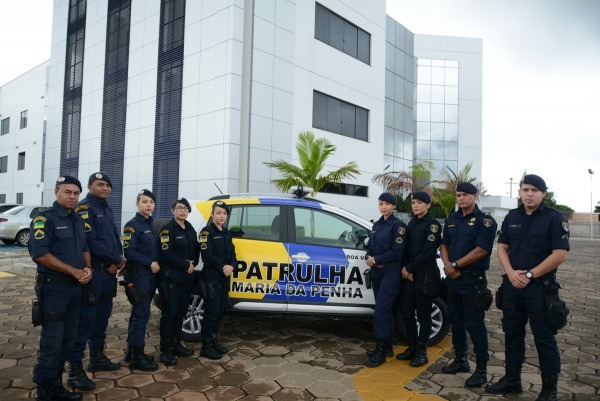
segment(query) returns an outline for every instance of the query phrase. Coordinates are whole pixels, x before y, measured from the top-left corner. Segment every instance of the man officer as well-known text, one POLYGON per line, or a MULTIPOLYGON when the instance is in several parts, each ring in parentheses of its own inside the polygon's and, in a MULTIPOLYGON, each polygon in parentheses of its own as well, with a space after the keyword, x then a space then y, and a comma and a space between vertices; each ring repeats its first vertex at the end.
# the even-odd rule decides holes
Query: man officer
POLYGON ((498 225, 493 218, 480 210, 476 203, 478 192, 476 187, 468 182, 460 182, 456 189, 456 198, 459 208, 446 219, 440 250, 446 276, 447 298, 455 357, 452 363, 442 368, 443 373, 452 374, 470 371, 467 355, 467 331, 472 339, 476 361, 476 370, 465 382, 465 387, 478 387, 487 382, 488 336, 484 320, 486 307, 482 305, 482 300, 476 302, 478 297, 489 296, 491 301, 491 294, 487 289, 486 271, 489 269, 490 257, 498 225))
POLYGON ((90 359, 87 370, 91 372, 118 370, 122 365, 110 361, 104 354, 106 332, 113 305, 113 298, 116 294, 116 272, 125 264, 119 235, 116 226, 113 212, 107 202, 112 190, 112 182, 108 174, 97 172, 88 177, 88 194, 74 209, 77 214, 83 218, 87 242, 91 255, 91 266, 94 272, 92 280, 87 286, 82 287, 82 305, 80 313, 78 334, 73 353, 69 358, 68 377, 67 381, 68 385, 80 390, 91 390, 95 388, 95 383, 88 378, 82 367, 82 361, 84 354, 86 343, 89 343, 90 359))
POLYGON ((62 374, 65 362, 71 354, 76 340, 81 298, 81 285, 87 284, 92 278, 91 262, 85 236, 83 220, 72 209, 76 206, 82 188, 78 178, 66 175, 58 178, 54 191, 56 199, 52 207, 42 212, 32 220, 30 229, 31 237, 28 245, 30 255, 37 265, 37 273, 35 289, 37 300, 36 305, 41 306, 33 314, 40 320, 42 326, 38 359, 34 368, 33 381, 37 386, 36 401, 80 401, 83 395, 79 392, 69 392, 62 386, 62 374))
POLYGON ((543 205, 547 189, 545 181, 539 176, 529 173, 523 177, 520 183, 519 193, 522 203, 520 207, 509 212, 503 222, 498 242, 498 257, 504 272, 502 287, 503 328, 505 335, 506 374, 496 383, 486 385, 486 391, 493 394, 522 393, 521 370, 525 357, 525 324, 529 321, 538 354, 542 381, 542 390, 536 401, 557 401, 557 381, 561 366, 560 356, 555 337, 556 329, 549 325, 544 314, 546 306, 546 291, 557 292, 559 287, 555 277, 558 266, 565 261, 569 250, 569 228, 567 220, 561 212, 543 205))

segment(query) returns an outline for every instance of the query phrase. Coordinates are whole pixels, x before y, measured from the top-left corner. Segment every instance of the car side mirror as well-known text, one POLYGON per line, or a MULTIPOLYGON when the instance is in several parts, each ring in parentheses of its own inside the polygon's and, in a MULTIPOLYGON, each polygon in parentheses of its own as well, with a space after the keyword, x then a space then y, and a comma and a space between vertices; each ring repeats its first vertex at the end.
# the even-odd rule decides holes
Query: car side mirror
POLYGON ((233 237, 243 237, 245 233, 240 227, 233 227, 229 230, 233 237))

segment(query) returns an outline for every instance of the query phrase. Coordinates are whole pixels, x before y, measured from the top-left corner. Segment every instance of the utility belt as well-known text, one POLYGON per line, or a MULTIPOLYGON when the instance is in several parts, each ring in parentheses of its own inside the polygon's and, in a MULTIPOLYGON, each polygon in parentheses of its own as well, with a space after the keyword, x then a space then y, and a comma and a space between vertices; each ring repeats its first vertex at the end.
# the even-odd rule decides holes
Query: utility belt
POLYGON ((92 269, 106 269, 110 268, 111 263, 109 262, 92 261, 91 264, 92 269))
MULTIPOLYGON (((488 287, 486 272, 485 270, 476 270, 464 271, 460 270, 460 276, 455 280, 471 280, 475 288, 474 303, 477 310, 482 311, 488 311, 493 301, 493 295, 491 291, 488 287)), ((447 292, 447 298, 457 300, 458 296, 452 289, 445 285, 447 292)))
POLYGON ((43 289, 46 284, 51 283, 67 285, 74 285, 79 283, 76 279, 71 276, 63 275, 49 275, 41 273, 38 273, 36 277, 35 285, 34 287, 36 298, 32 299, 32 323, 34 327, 46 323, 54 321, 64 321, 66 317, 64 313, 59 313, 47 310, 43 306, 43 289))

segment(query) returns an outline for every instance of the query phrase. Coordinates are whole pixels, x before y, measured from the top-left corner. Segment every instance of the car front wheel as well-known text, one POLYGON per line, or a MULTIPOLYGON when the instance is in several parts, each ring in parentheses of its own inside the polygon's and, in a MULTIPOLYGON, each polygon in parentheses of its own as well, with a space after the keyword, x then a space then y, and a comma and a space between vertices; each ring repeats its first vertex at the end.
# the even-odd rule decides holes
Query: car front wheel
POLYGON ((200 334, 202 321, 204 312, 203 307, 204 299, 199 295, 192 294, 187 314, 184 318, 182 329, 182 339, 186 341, 195 342, 200 342, 201 340, 200 334))
POLYGON ((23 230, 18 233, 16 239, 17 244, 22 247, 27 247, 30 237, 30 233, 28 229, 27 230, 23 230))

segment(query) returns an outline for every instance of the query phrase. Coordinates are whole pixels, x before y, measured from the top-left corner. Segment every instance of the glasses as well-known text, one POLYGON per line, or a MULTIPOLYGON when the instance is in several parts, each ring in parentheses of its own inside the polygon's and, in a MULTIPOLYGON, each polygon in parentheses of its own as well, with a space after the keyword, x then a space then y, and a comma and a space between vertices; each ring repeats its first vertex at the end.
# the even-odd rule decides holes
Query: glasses
POLYGON ((189 209, 186 207, 175 207, 175 209, 173 210, 178 211, 184 211, 189 212, 189 209))

